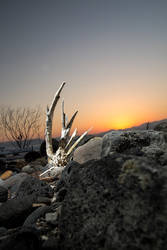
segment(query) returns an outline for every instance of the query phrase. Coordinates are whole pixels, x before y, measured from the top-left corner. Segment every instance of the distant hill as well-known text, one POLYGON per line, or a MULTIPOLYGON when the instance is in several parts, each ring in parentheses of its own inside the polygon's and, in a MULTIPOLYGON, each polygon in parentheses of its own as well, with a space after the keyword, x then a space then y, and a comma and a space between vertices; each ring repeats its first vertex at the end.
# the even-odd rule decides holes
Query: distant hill
MULTIPOLYGON (((125 129, 121 129, 118 131, 127 131, 131 130, 129 131, 136 130, 146 130, 148 122, 144 123, 138 126, 134 126, 130 128, 125 129)), ((162 122, 167 122, 167 119, 162 119, 164 120, 152 121, 154 122, 149 122, 149 129, 154 129, 156 125, 157 125, 162 122)), ((115 130, 113 129, 111 130, 99 133, 94 136, 98 136, 101 137, 103 136, 107 133, 115 130)))
MULTIPOLYGON (((147 123, 144 123, 138 126, 136 126, 126 129, 129 130, 145 130, 147 127, 147 123)), ((157 125, 162 122, 167 122, 167 119, 165 119, 157 121, 149 122, 149 129, 154 129, 156 125, 157 125)))

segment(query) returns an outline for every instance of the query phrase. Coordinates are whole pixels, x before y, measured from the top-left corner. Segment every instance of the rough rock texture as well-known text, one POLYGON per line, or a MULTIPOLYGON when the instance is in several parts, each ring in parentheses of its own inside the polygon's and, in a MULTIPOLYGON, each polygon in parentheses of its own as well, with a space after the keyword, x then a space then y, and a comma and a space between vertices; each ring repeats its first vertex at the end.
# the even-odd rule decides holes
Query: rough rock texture
POLYGON ((42 176, 44 178, 50 177, 54 179, 59 179, 61 175, 63 170, 64 170, 65 167, 57 167, 52 165, 48 163, 45 167, 41 173, 43 173, 42 176), (50 171, 47 171, 48 170, 50 171))
POLYGON ((3 180, 3 185, 2 183, 3 187, 4 187, 10 190, 10 189, 16 185, 19 186, 22 181, 27 178, 28 175, 25 173, 20 173, 16 175, 15 175, 4 181, 3 180))
POLYGON ((100 159, 101 157, 101 152, 102 138, 98 137, 91 138, 88 142, 83 145, 79 147, 75 150, 73 158, 74 160, 75 161, 81 164, 87 161, 94 159, 100 159))
POLYGON ((61 206, 61 213, 59 217, 59 221, 60 239, 58 245, 58 249, 81 249, 88 250, 92 249, 135 250, 141 250, 145 249, 150 250, 164 250, 167 244, 167 240, 166 236, 167 232, 167 166, 160 166, 155 164, 155 162, 144 157, 125 155, 116 153, 112 155, 96 161, 93 160, 81 165, 75 163, 65 170, 64 187, 59 186, 60 190, 64 188, 67 191, 61 206), (67 177, 69 173, 69 180, 67 177))
POLYGON ((31 163, 27 165, 22 168, 22 172, 24 172, 30 174, 31 174, 38 171, 40 172, 43 171, 43 166, 35 164, 37 165, 32 164, 34 165, 32 165, 31 163))
POLYGON ((53 191, 51 187, 47 184, 46 183, 35 178, 30 176, 27 176, 20 184, 16 191, 15 192, 16 198, 22 198, 27 195, 35 194, 36 196, 51 197, 53 196, 53 191))
POLYGON ((2 243, 0 239, 0 249, 3 250, 11 249, 14 250, 32 250, 41 249, 41 247, 39 239, 39 235, 36 229, 34 228, 24 228, 20 230, 17 230, 2 241, 2 243))
POLYGON ((1 205, 0 208, 0 225, 9 228, 14 227, 22 225, 22 224, 27 216, 33 211, 32 205, 36 200, 36 199, 35 195, 28 195, 30 196, 26 196, 23 198, 13 199, 9 200, 1 205))
POLYGON ((158 124, 154 127, 154 130, 159 131, 167 132, 167 122, 165 121, 163 122, 162 122, 158 124))
POLYGON ((161 165, 166 165, 167 163, 167 133, 156 131, 150 130, 146 130, 148 131, 113 131, 107 134, 103 137, 101 157, 106 157, 104 156, 110 155, 115 152, 120 153, 126 154, 130 155, 130 154, 138 156, 144 156, 154 160, 161 165))
POLYGON ((36 196, 45 196, 52 197, 53 195, 53 191, 51 187, 44 182, 40 180, 28 175, 25 173, 21 173, 11 177, 2 183, 0 184, 5 188, 7 188, 10 192, 11 199, 12 198, 21 198, 27 195, 36 194, 36 196))
POLYGON ((5 202, 8 198, 8 190, 2 186, 0 186, 0 202, 5 202))
POLYGON ((45 215, 48 211, 49 213, 50 211, 51 210, 49 206, 42 206, 44 207, 40 207, 30 214, 26 219, 23 225, 23 226, 27 227, 34 226, 38 218, 45 215))
MULTIPOLYGON (((32 203, 49 203, 49 199, 47 198, 52 198, 53 196, 53 190, 48 184, 33 177, 26 175, 21 176, 20 179, 16 178, 14 179, 19 181, 18 182, 14 182, 12 186, 10 186, 12 182, 8 183, 9 184, 5 186, 8 186, 10 191, 11 199, 3 203, 0 207, 0 225, 8 227, 8 228, 22 225, 25 220, 34 209, 32 205, 34 204, 32 203)), ((4 182, 4 187, 6 183, 4 182)), ((34 219, 34 216, 30 216, 33 217, 34 219)))

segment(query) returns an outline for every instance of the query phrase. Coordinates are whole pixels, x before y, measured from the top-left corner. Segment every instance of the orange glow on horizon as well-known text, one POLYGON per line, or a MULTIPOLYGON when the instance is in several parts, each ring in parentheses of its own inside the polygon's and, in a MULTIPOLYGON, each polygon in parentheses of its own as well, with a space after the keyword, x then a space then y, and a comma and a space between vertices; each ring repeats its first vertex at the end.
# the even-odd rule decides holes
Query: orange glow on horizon
MULTIPOLYGON (((110 130, 114 130, 125 129, 137 126, 139 126, 144 123, 162 120, 167 118, 164 114, 157 116, 152 114, 152 116, 150 113, 150 117, 147 115, 141 114, 131 115, 133 116, 126 114, 119 114, 110 117, 112 117, 113 118, 105 117, 105 116, 101 119, 96 120, 96 117, 91 117, 90 119, 84 120, 78 120, 73 126, 70 134, 73 134, 72 133, 77 126, 78 130, 78 133, 76 134, 80 135, 92 127, 91 131, 87 134, 96 134, 109 131, 110 130)), ((59 118, 59 122, 55 124, 55 122, 53 122, 52 136, 53 138, 62 136, 61 135, 61 123, 59 118)), ((44 140, 44 126, 45 122, 44 121, 42 127, 41 125, 41 130, 39 134, 40 138, 44 140)), ((9 141, 4 138, 0 137, 0 142, 2 142, 9 141)))

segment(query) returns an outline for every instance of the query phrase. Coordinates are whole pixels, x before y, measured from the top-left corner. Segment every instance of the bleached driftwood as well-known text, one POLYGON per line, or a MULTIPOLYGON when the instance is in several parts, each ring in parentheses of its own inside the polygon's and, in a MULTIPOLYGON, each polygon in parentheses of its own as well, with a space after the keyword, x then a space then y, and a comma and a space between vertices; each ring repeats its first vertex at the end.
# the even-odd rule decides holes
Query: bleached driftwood
POLYGON ((59 144, 59 147, 55 154, 53 153, 52 140, 52 124, 54 111, 58 101, 60 97, 61 92, 63 88, 66 83, 64 82, 63 82, 58 90, 55 95, 51 104, 50 108, 47 107, 46 122, 46 129, 45 133, 46 145, 46 151, 48 158, 48 162, 51 166, 50 168, 40 175, 41 176, 54 169, 54 172, 58 172, 58 175, 60 172, 62 168, 62 171, 67 164, 71 157, 74 150, 78 144, 85 136, 90 130, 90 129, 83 133, 73 145, 73 140, 77 133, 77 129, 75 129, 71 136, 72 137, 69 137, 70 131, 75 118, 78 112, 77 110, 72 117, 68 123, 68 121, 67 116, 64 111, 64 99, 62 102, 62 123, 61 136, 59 144))

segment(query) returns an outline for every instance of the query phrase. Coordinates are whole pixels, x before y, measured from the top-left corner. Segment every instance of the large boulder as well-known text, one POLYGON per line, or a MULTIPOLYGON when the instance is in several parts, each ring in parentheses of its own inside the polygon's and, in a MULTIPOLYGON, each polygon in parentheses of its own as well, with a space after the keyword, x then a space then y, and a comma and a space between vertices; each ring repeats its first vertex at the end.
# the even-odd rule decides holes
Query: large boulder
POLYGON ((41 244, 39 239, 39 235, 36 229, 32 227, 28 227, 28 228, 23 227, 22 229, 15 229, 13 233, 9 233, 6 235, 2 235, 2 239, 3 238, 5 239, 1 242, 0 240, 0 249, 3 250, 11 249, 14 250, 32 250, 41 249, 41 244))
POLYGON ((73 158, 74 160, 75 161, 81 164, 87 161, 94 159, 100 159, 101 157, 101 152, 102 138, 100 137, 95 137, 91 139, 86 143, 79 147, 75 150, 73 158))
POLYGON ((9 228, 14 227, 21 226, 27 217, 28 216, 37 208, 32 207, 34 203, 47 203, 51 202, 49 201, 53 196, 53 189, 46 183, 26 174, 19 174, 14 176, 3 182, 2 186, 3 190, 2 191, 8 188, 10 195, 10 199, 2 204, 1 203, 0 210, 0 225, 9 228))
POLYGON ((102 158, 108 155, 110 155, 116 152, 125 154, 129 155, 144 156, 154 160, 159 164, 163 165, 167 164, 167 133, 166 133, 159 131, 148 130, 145 130, 141 131, 113 131, 109 133, 108 133, 103 137, 102 146, 101 156, 102 158))
POLYGON ((1 185, 2 186, 10 191, 10 194, 11 198, 23 198, 26 196, 30 195, 35 194, 35 196, 43 196, 52 197, 53 193, 53 191, 51 187, 46 183, 25 173, 20 173, 16 175, 15 175, 4 181, 1 185))
POLYGON ((163 121, 165 122, 162 122, 158 124, 154 127, 154 130, 159 131, 167 132, 167 121, 163 121))
POLYGON ((25 220, 25 219, 33 210, 32 204, 36 201, 36 196, 34 195, 28 195, 30 196, 25 196, 21 198, 16 199, 12 199, 5 202, 0 206, 0 225, 3 226, 7 228, 13 228, 22 225, 22 224, 25 220))
POLYGON ((160 166, 153 161, 144 157, 114 153, 102 159, 89 161, 81 165, 76 163, 72 163, 67 167, 62 175, 64 186, 59 184, 59 192, 64 189, 66 192, 63 198, 61 208, 61 212, 58 219, 58 229, 60 233, 58 245, 58 249, 62 250, 69 249, 80 249, 88 250, 103 249, 108 250, 112 249, 127 250, 131 249, 136 250, 162 250, 166 249, 167 241, 166 235, 167 233, 167 166, 160 166))

